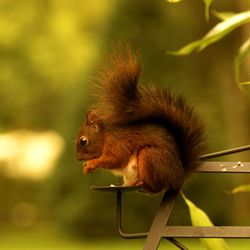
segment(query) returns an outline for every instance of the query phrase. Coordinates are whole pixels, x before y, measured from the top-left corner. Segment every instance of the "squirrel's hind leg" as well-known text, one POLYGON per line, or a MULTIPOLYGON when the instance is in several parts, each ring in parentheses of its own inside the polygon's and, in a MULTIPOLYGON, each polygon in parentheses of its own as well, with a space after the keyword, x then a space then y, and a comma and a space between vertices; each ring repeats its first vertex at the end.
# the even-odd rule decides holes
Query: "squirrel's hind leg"
POLYGON ((181 163, 178 157, 174 152, 170 150, 151 146, 153 147, 145 147, 139 152, 137 160, 138 164, 138 179, 140 179, 143 184, 143 187, 147 190, 155 193, 160 191, 166 188, 175 190, 179 190, 181 188, 184 178, 184 171, 182 167, 181 163))

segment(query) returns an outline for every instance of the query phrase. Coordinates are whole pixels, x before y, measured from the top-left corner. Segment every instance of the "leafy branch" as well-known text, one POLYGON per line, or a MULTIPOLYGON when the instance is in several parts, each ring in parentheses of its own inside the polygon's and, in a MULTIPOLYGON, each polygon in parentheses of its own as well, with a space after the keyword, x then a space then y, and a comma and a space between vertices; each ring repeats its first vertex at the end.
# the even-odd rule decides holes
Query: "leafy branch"
MULTIPOLYGON (((185 197, 185 196, 182 192, 182 197, 184 200, 189 209, 189 212, 191 220, 193 226, 214 226, 210 219, 205 212, 195 205, 195 204, 185 197)), ((215 250, 213 249, 220 250, 229 250, 229 247, 224 239, 211 239, 203 238, 205 239, 200 239, 203 245, 205 246, 207 250, 215 250)))
POLYGON ((233 194, 235 194, 243 192, 250 192, 250 184, 245 184, 247 185, 242 185, 234 188, 231 192, 233 194))
MULTIPOLYGON (((222 20, 212 28, 205 36, 198 40, 192 42, 186 45, 177 51, 171 51, 167 53, 175 56, 183 56, 188 55, 194 52, 200 52, 210 45, 220 40, 237 28, 247 23, 250 23, 250 11, 240 12, 241 13, 221 12, 212 12, 218 19, 222 20)), ((236 82, 241 86, 246 85, 250 85, 250 81, 240 82, 240 68, 245 58, 249 55, 250 51, 250 38, 248 38, 240 47, 234 61, 234 65, 236 82)), ((204 0, 205 4, 205 12, 206 20, 209 20, 210 7, 213 1, 214 0, 204 0)))

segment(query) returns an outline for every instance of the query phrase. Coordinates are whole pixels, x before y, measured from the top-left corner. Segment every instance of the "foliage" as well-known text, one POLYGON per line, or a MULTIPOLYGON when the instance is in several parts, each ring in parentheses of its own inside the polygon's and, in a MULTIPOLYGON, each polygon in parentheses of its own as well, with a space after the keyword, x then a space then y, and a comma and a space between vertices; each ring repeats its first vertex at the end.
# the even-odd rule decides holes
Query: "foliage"
POLYGON ((4 0, 0 4, 0 50, 1 56, 0 61, 1 73, 0 77, 1 87, 0 91, 1 105, 6 108, 1 110, 2 122, 1 129, 19 127, 26 127, 28 124, 34 128, 38 129, 63 127, 60 120, 61 115, 59 109, 71 113, 68 97, 71 99, 73 105, 76 98, 72 98, 73 90, 78 87, 83 75, 89 71, 98 49, 96 41, 96 36, 100 31, 104 25, 103 20, 109 14, 110 8, 110 4, 101 4, 98 0, 92 1, 88 4, 88 11, 85 10, 85 4, 80 1, 37 1, 27 0, 23 2, 16 1, 12 2, 4 0), (30 116, 30 112, 34 115, 35 119, 30 116))
MULTIPOLYGON (((174 52, 167 53, 178 56, 188 55, 194 51, 200 52, 208 46, 220 40, 224 37, 243 24, 250 23, 250 11, 247 11, 235 14, 231 13, 224 13, 214 12, 215 16, 223 20, 216 25, 202 38, 189 44, 174 52)), ((250 81, 242 82, 240 83, 239 71, 243 60, 249 54, 250 50, 250 39, 247 39, 242 45, 239 50, 235 59, 234 66, 235 64, 235 69, 236 81, 242 85, 250 84, 250 81)), ((206 12, 206 20, 209 20, 209 11, 210 5, 214 1, 208 0, 205 1, 206 9, 205 14, 206 12)))
MULTIPOLYGON (((182 196, 189 209, 191 220, 193 226, 213 226, 213 224, 209 218, 204 211, 203 211, 195 205, 195 204, 185 197, 185 196, 182 192, 182 196)), ((229 248, 224 239, 200 239, 202 243, 203 243, 207 250, 229 250, 229 248)))
MULTIPOLYGON (((203 0, 203 1, 205 5, 205 16, 207 21, 209 21, 210 11, 211 4, 212 4, 214 0, 203 0)), ((167 2, 172 3, 177 3, 181 1, 182 0, 166 0, 167 2)))
MULTIPOLYGON (((249 55, 250 51, 250 38, 246 40, 241 46, 234 61, 235 73, 236 77, 236 81, 239 82, 240 82, 240 67, 244 59, 249 55)), ((250 83, 250 81, 244 81, 246 82, 241 82, 241 85, 249 85, 250 83)))
MULTIPOLYGON (((25 179, 21 182, 1 175, 0 193, 9 193, 1 196, 1 204, 5 204, 0 209, 0 221, 12 225, 12 221, 8 219, 9 214, 18 204, 27 203, 35 208, 40 215, 38 220, 51 220, 59 224, 72 224, 77 213, 82 214, 87 202, 82 198, 83 186, 88 187, 87 183, 82 182, 81 168, 71 167, 75 164, 74 153, 74 141, 75 135, 84 113, 84 105, 87 101, 86 95, 87 75, 95 63, 97 53, 100 49, 101 45, 99 37, 102 36, 114 6, 110 0, 108 4, 98 0, 94 0, 88 3, 76 0, 70 1, 64 0, 46 1, 40 0, 36 1, 28 0, 20 2, 3 0, 0 4, 0 65, 1 69, 0 82, 0 91, 1 105, 0 114, 1 120, 0 131, 8 131, 19 129, 25 129, 33 131, 44 131, 48 129, 57 131, 64 139, 66 146, 66 153, 62 156, 55 173, 41 184, 36 181, 29 186, 29 180, 25 179), (72 199, 79 200, 78 205, 74 204, 72 199), (36 189, 39 189, 39 196, 36 189), (41 202, 46 209, 43 209, 41 202), (23 188, 22 183, 26 183, 23 188), (69 215, 72 219, 70 222, 69 215)), ((38 162, 42 154, 38 154, 35 160, 38 162)), ((0 167, 4 164, 0 161, 0 167)), ((34 223, 40 223, 35 219, 34 223)))
POLYGON ((166 0, 167 2, 172 3, 177 3, 183 0, 166 0))
POLYGON ((212 4, 214 0, 204 0, 205 6, 205 16, 207 21, 209 21, 210 14, 210 10, 211 4, 212 4))
POLYGON ((191 53, 196 50, 199 52, 201 51, 211 44, 221 39, 233 30, 242 25, 246 23, 250 22, 250 11, 249 11, 241 13, 237 14, 236 14, 218 24, 213 28, 201 39, 193 42, 185 46, 176 52, 170 52, 171 54, 176 55, 187 55, 191 53))
POLYGON ((232 194, 236 194, 242 192, 250 192, 250 184, 246 184, 248 185, 241 185, 239 186, 234 188, 231 192, 232 194))

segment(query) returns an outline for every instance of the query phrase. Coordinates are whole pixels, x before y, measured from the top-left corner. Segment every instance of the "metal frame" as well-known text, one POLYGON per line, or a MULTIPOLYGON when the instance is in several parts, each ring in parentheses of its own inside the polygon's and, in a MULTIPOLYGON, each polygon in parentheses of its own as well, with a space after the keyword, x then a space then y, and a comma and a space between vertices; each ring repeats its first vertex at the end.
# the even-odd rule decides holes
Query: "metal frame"
MULTIPOLYGON (((156 212, 149 232, 141 233, 127 233, 122 230, 122 195, 126 192, 143 192, 143 188, 139 187, 105 186, 93 186, 91 189, 98 191, 112 192, 116 192, 116 218, 117 228, 120 236, 125 239, 131 239, 146 238, 145 244, 143 250, 151 250, 158 249, 162 237, 165 238, 175 245, 180 249, 187 250, 187 248, 173 238, 250 238, 250 226, 215 226, 209 227, 203 226, 199 227, 195 226, 167 226, 167 223, 171 214, 176 199, 178 195, 178 191, 176 193, 166 190, 163 196, 159 207, 156 212)), ((195 171, 201 173, 250 173, 250 162, 206 162, 199 168, 195 171)), ((205 155, 199 158, 205 160, 229 154, 250 150, 250 145, 242 147, 223 151, 205 155)))

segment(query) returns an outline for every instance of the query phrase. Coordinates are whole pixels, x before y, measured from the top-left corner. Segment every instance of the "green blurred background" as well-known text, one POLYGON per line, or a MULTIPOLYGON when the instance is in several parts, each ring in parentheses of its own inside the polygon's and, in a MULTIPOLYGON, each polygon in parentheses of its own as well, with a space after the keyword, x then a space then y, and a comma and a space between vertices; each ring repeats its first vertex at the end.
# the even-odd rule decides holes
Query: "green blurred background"
MULTIPOLYGON (((250 34, 249 24, 241 27, 219 42, 209 47, 201 53, 185 57, 175 57, 167 55, 166 51, 177 50, 185 44, 203 36, 219 20, 213 17, 208 25, 204 19, 204 1, 183 1, 178 4, 171 4, 164 0, 147 1, 143 0, 90 0, 32 0, 16 1, 0 0, 0 7, 0 190, 0 249, 118 249, 141 249, 142 241, 128 242, 118 238, 115 228, 115 197, 111 194, 93 192, 88 189, 93 184, 100 185, 116 183, 116 179, 106 172, 99 170, 90 176, 83 176, 81 164, 75 160, 75 138, 91 99, 90 87, 92 78, 114 42, 119 39, 131 43, 133 48, 141 48, 143 67, 141 82, 154 82, 171 88, 175 93, 182 93, 201 115, 206 122, 209 141, 209 152, 249 144, 250 98, 249 89, 242 93, 236 84, 233 68, 233 61, 240 45, 250 34)), ((229 195, 227 191, 238 185, 250 183, 250 178, 246 175, 228 175, 198 174, 188 180, 184 188, 186 195, 199 206, 206 211, 216 225, 250 225, 250 194, 229 195)), ((124 227, 130 232, 147 231, 149 227, 161 195, 150 197, 137 194, 130 194, 125 196, 124 227)), ((230 11, 237 12, 249 9, 250 2, 245 0, 238 1, 216 0, 212 7, 218 11, 230 11)), ((172 224, 184 225, 190 223, 187 210, 183 201, 179 198, 171 220, 172 224)), ((236 161, 250 161, 249 152, 221 159, 236 161)), ((242 77, 249 77, 250 62, 248 58, 242 66, 242 77)), ((237 241, 243 246, 249 246, 249 241, 237 241)))

